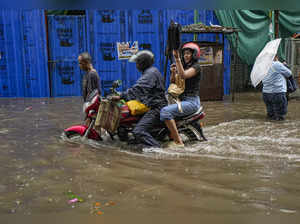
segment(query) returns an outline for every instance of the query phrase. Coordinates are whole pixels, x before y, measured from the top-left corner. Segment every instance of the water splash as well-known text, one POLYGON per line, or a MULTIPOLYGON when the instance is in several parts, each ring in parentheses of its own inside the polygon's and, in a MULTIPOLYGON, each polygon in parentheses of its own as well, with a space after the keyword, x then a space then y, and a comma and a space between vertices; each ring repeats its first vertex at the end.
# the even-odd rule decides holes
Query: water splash
MULTIPOLYGON (((192 144, 188 144, 183 148, 145 148, 140 156, 157 157, 163 158, 164 157, 211 157, 221 159, 231 159, 246 160, 253 159, 257 160, 266 159, 278 159, 283 158, 296 161, 300 159, 299 148, 300 150, 300 142, 299 133, 300 121, 288 121, 279 123, 250 119, 243 119, 228 122, 224 122, 214 126, 204 127, 204 132, 209 140, 205 142, 193 142, 192 144)), ((109 135, 103 135, 103 141, 97 142, 92 140, 79 138, 70 140, 66 136, 62 136, 67 141, 71 141, 72 143, 87 144, 99 149, 107 148, 117 150, 134 155, 138 154, 129 150, 124 150, 126 143, 110 139, 109 135)))

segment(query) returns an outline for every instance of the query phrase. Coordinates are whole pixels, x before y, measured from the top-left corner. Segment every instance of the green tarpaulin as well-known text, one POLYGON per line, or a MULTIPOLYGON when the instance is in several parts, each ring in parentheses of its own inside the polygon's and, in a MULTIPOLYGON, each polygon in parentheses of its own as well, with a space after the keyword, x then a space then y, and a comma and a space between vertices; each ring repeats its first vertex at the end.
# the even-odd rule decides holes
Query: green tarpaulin
MULTIPOLYGON (((227 37, 234 48, 238 47, 237 52, 239 56, 243 61, 249 65, 253 64, 256 57, 270 39, 269 31, 272 20, 270 16, 269 17, 270 11, 250 10, 215 10, 215 13, 221 25, 227 27, 233 27, 238 28, 242 31, 239 33, 238 46, 236 43, 233 36, 228 35, 227 37)), ((279 11, 279 37, 284 38, 291 37, 295 33, 300 32, 300 11, 279 11)), ((284 60, 285 56, 284 47, 284 42, 283 40, 279 50, 279 54, 284 60)))

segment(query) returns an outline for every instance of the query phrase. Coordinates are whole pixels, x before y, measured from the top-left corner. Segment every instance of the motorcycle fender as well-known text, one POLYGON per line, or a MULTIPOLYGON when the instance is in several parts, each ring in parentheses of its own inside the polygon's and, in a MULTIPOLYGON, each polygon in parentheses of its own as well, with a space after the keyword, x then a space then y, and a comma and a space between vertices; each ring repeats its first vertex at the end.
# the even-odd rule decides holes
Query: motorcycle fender
POLYGON ((201 137, 201 135, 197 129, 191 125, 188 125, 187 127, 190 131, 194 132, 193 133, 196 137, 199 142, 202 138, 201 137))
POLYGON ((76 125, 71 127, 70 127, 64 130, 64 132, 68 133, 69 132, 76 132, 80 134, 82 136, 83 136, 87 128, 87 126, 83 125, 76 125))

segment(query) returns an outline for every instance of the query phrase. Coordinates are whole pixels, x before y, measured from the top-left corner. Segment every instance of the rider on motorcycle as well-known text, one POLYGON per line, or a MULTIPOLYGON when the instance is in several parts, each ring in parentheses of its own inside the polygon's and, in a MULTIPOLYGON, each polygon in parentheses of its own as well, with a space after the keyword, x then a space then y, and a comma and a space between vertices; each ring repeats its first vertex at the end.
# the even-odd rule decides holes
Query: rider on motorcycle
POLYGON ((134 85, 126 91, 121 93, 120 96, 113 96, 113 100, 118 100, 123 99, 127 101, 132 100, 137 100, 146 105, 150 110, 144 114, 135 127, 133 131, 134 138, 138 141, 134 144, 142 144, 143 147, 160 147, 160 143, 154 139, 150 132, 152 128, 160 123, 160 111, 167 103, 165 96, 165 88, 162 75, 157 68, 153 66, 154 62, 154 56, 152 52, 148 50, 143 50, 132 56, 128 61, 136 63, 136 68, 142 73, 141 77, 137 81, 135 85, 134 85))
MULTIPOLYGON (((180 111, 177 104, 173 104, 163 107, 160 113, 160 120, 164 122, 168 128, 171 134, 172 139, 175 140, 169 143, 169 147, 170 146, 184 147, 183 141, 179 135, 174 118, 179 117, 183 117, 194 113, 201 107, 199 93, 200 88, 201 68, 199 63, 197 63, 200 56, 200 48, 196 43, 190 42, 183 45, 181 49, 181 55, 182 59, 180 59, 179 50, 173 50, 173 54, 175 58, 175 62, 176 66, 171 66, 171 70, 176 70, 178 74, 181 78, 185 80, 185 89, 183 93, 179 96, 181 103, 181 107, 182 111, 180 111)), ((171 71, 172 75, 176 71, 171 71)), ((175 78, 171 77, 171 82, 175 78)))

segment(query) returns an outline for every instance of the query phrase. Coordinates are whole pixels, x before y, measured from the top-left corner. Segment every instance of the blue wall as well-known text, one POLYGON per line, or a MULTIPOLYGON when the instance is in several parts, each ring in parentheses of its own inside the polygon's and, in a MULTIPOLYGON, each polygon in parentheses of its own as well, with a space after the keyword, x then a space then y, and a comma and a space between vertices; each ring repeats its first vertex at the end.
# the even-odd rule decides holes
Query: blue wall
POLYGON ((21 44, 23 45, 22 50, 22 60, 23 72, 22 72, 24 79, 24 97, 50 97, 49 79, 48 68, 48 63, 46 33, 45 18, 44 11, 40 10, 22 10, 21 15, 22 20, 21 27, 21 36, 22 34, 21 44))
POLYGON ((1 10, 0 11, 0 50, 1 54, 0 65, 0 97, 49 97, 49 80, 47 63, 46 38, 45 19, 43 11, 39 10, 1 10))
MULTIPOLYGON (((137 71, 134 63, 130 63, 126 60, 118 60, 116 42, 138 41, 139 49, 149 49, 154 52, 156 59, 155 65, 159 68, 162 74, 165 61, 165 50, 167 39, 167 30, 171 20, 184 25, 194 23, 194 10, 180 10, 166 9, 144 10, 140 9, 132 10, 86 10, 86 16, 48 16, 48 25, 45 21, 44 10, 1 10, 0 11, 0 50, 1 54, 0 65, 0 97, 32 97, 67 96, 81 96, 81 82, 83 74, 78 67, 77 56, 84 51, 89 51, 93 58, 93 63, 101 78, 104 93, 113 80, 122 79, 122 87, 118 90, 124 90, 133 85, 140 75, 137 71), (47 52, 47 24, 48 30, 49 52, 47 52)), ((224 95, 229 94, 230 88, 230 51, 228 42, 225 38, 224 57, 224 95)), ((219 24, 212 10, 199 10, 197 20, 207 25, 214 24, 219 24)), ((216 41, 215 34, 200 34, 197 39, 201 41, 216 41)), ((193 40, 194 34, 182 34, 182 42, 193 40)))
POLYGON ((21 41, 20 28, 21 27, 20 20, 20 11, 4 10, 0 10, 0 52, 1 56, 0 63, 0 97, 20 97, 24 96, 24 88, 23 81, 24 79, 22 73, 22 55, 19 49, 22 49, 21 41))

